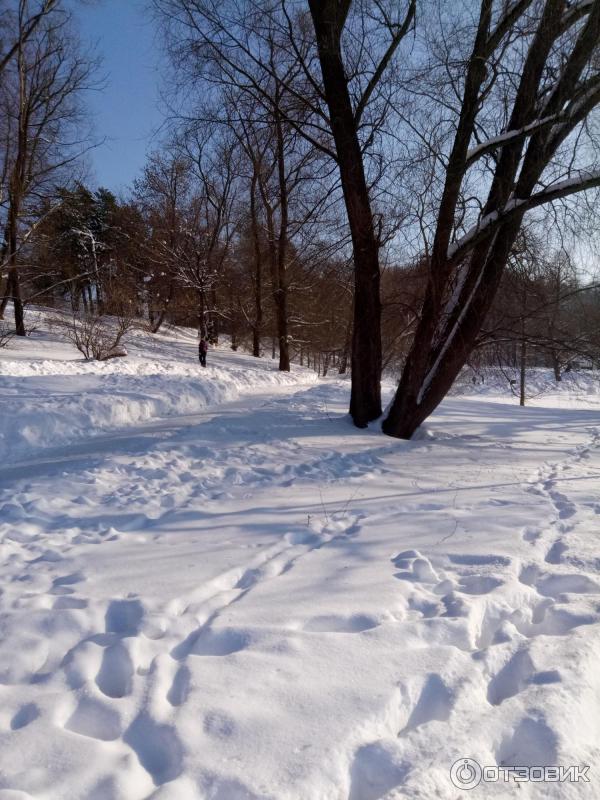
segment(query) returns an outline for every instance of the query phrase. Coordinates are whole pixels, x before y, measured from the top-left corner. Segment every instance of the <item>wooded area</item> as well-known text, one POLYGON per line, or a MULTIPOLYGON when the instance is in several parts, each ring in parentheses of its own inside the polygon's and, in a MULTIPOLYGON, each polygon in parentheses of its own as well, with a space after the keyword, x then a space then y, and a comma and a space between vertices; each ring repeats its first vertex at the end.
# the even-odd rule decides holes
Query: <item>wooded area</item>
POLYGON ((350 415, 360 428, 381 416, 381 373, 399 382, 382 430, 407 439, 440 403, 465 365, 551 366, 557 381, 574 363, 587 368, 600 362, 600 293, 595 279, 597 227, 600 0, 481 0, 480 4, 406 0, 155 0, 147 5, 162 33, 169 60, 170 107, 165 108, 165 129, 138 179, 121 197, 93 185, 86 170, 86 154, 95 141, 85 109, 85 92, 101 79, 99 64, 84 53, 69 12, 60 0, 3 0, 0 48, 0 299, 0 319, 11 303, 15 328, 0 327, 0 346, 10 346, 10 335, 27 336, 27 305, 59 306, 74 340, 92 336, 106 318, 117 319, 119 338, 87 350, 86 357, 111 358, 129 327, 142 324, 155 334, 166 324, 189 325, 214 342, 224 335, 257 357, 275 357, 284 372, 295 362, 326 373, 351 374, 350 415))

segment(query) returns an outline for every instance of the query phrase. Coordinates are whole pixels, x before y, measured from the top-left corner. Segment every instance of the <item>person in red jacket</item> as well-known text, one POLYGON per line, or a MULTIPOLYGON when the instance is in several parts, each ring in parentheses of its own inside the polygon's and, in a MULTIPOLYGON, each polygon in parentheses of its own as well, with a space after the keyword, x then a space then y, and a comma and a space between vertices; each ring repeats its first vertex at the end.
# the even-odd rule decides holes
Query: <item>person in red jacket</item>
POLYGON ((201 337, 199 345, 199 357, 200 363, 202 367, 206 367, 206 362, 208 347, 207 341, 201 337))

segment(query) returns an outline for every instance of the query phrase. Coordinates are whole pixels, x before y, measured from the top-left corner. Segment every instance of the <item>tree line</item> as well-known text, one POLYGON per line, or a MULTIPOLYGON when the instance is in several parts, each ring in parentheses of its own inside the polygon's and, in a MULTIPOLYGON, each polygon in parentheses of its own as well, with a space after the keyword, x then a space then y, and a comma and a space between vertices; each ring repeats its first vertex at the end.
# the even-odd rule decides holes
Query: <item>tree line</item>
POLYGON ((350 414, 360 428, 381 416, 381 374, 398 378, 396 394, 382 425, 386 434, 408 438, 439 404, 467 363, 550 365, 557 379, 574 362, 593 366, 598 360, 598 290, 577 268, 569 241, 595 242, 595 207, 600 176, 596 119, 600 93, 600 0, 481 0, 477 4, 426 0, 154 0, 147 6, 159 25, 169 59, 169 107, 165 109, 167 133, 148 158, 143 172, 123 197, 88 187, 79 166, 88 141, 81 98, 98 69, 94 61, 82 57, 71 19, 60 0, 4 0, 7 31, 0 44, 0 88, 3 111, 0 199, 3 226, 1 312, 12 301, 17 335, 25 335, 25 303, 68 301, 76 327, 89 317, 108 316, 142 320, 155 333, 165 324, 197 325, 200 334, 216 341, 222 332, 258 357, 269 353, 287 371, 293 361, 327 372, 351 373, 350 414))

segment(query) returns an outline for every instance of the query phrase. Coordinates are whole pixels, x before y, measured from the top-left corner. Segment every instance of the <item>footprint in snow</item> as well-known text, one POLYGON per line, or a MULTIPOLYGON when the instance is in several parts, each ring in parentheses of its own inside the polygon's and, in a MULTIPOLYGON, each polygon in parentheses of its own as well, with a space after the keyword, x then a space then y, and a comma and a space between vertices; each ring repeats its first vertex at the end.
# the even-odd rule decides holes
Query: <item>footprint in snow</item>
POLYGON ((96 683, 101 692, 109 698, 121 698, 131 693, 133 682, 134 666, 128 651, 123 644, 120 642, 106 648, 103 655, 101 666, 96 678, 96 683))
POLYGON ((522 692, 530 685, 545 685, 561 682, 560 673, 556 670, 537 672, 527 650, 522 649, 517 651, 491 680, 488 686, 487 695, 488 702, 492 705, 499 705, 506 700, 522 692))
POLYGON ((59 576, 53 579, 50 594, 59 595, 73 594, 75 590, 72 585, 85 581, 85 576, 79 571, 62 576, 59 576))
POLYGON ((144 609, 142 603, 137 599, 127 600, 114 600, 110 602, 105 615, 105 624, 107 633, 115 633, 125 636, 137 636, 141 626, 144 614, 144 609))
POLYGON ((251 641, 247 633, 233 629, 223 629, 215 631, 209 628, 200 628, 192 633, 182 642, 174 648, 171 654, 177 660, 182 660, 189 655, 216 657, 227 656, 246 649, 251 641))
POLYGON ((146 711, 142 711, 136 718, 126 731, 123 739, 135 752, 142 767, 148 772, 156 786, 176 779, 181 773, 183 769, 183 747, 174 727, 166 724, 157 723, 146 711))
POLYGON ((390 560, 401 571, 395 574, 395 577, 401 580, 428 583, 437 583, 439 578, 428 559, 424 557, 416 550, 408 550, 400 553, 390 560))
POLYGON ((584 575, 574 574, 565 574, 563 575, 547 575, 538 579, 535 584, 537 590, 540 594, 557 599, 560 595, 569 593, 582 594, 593 594, 600 593, 600 585, 591 579, 584 575))
POLYGON ((408 761, 404 761, 394 752, 396 743, 381 741, 363 745, 355 752, 350 771, 350 791, 348 800, 382 800, 392 790, 402 785, 410 772, 411 766, 408 761))
POLYGON ((12 719, 10 725, 12 731, 19 730, 27 726, 37 719, 40 715, 40 711, 36 704, 32 703, 29 703, 22 706, 12 719))
POLYGON ((496 752, 496 762, 500 765, 543 766, 557 764, 558 755, 558 741, 556 733, 547 724, 543 715, 533 713, 521 719, 514 729, 504 737, 496 752))
POLYGON ((454 701, 453 694, 438 673, 432 673, 427 676, 418 700, 404 728, 397 735, 402 736, 415 729, 434 720, 445 722, 449 719, 454 701))
POLYGON ((67 595, 65 596, 59 596, 54 602, 52 607, 56 610, 80 610, 88 607, 88 600, 67 595))
POLYGON ((170 689, 167 695, 167 699, 170 704, 175 707, 183 705, 186 701, 190 690, 191 674, 189 669, 186 665, 182 665, 178 669, 175 675, 170 689))
POLYGON ((75 710, 66 722, 64 726, 67 730, 80 735, 104 741, 112 741, 118 739, 122 732, 120 716, 118 712, 92 697, 84 696, 80 700, 75 710))
POLYGON ((472 595, 483 595, 491 592, 503 584, 503 580, 489 576, 475 575, 463 577, 459 579, 459 586, 458 591, 464 593, 472 595))
POLYGON ((356 614, 349 617, 334 615, 324 615, 315 617, 307 621, 304 626, 304 630, 308 632, 335 633, 358 633, 378 627, 379 623, 375 618, 368 615, 360 614, 356 614))
POLYGON ((563 555, 567 552, 568 546, 564 542, 559 539, 551 547, 546 555, 545 559, 546 563, 557 565, 563 562, 563 555))

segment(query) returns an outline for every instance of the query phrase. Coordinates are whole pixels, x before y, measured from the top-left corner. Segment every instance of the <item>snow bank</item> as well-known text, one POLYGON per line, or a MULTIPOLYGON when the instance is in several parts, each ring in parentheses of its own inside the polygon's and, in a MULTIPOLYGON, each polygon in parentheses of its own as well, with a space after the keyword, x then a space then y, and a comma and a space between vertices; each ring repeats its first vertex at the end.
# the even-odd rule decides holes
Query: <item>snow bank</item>
POLYGON ((2 412, 0 423, 0 459, 22 457, 38 449, 61 445, 78 439, 160 418, 197 413, 210 406, 237 399, 240 394, 266 390, 270 387, 307 382, 307 376, 288 375, 266 370, 249 374, 241 369, 220 370, 213 368, 190 370, 188 375, 168 370, 157 364, 127 364, 122 372, 115 366, 96 364, 57 364, 53 362, 41 362, 36 364, 20 364, 19 369, 23 374, 16 376, 0 375, 0 393, 2 412))
POLYGON ((228 353, 218 348, 211 350, 208 367, 204 370, 198 365, 195 336, 186 331, 173 331, 153 337, 139 331, 129 347, 137 356, 103 362, 73 360, 74 349, 63 341, 50 339, 42 326, 34 336, 3 350, 0 356, 0 459, 24 458, 42 448, 55 447, 109 431, 120 430, 152 420, 181 415, 192 415, 224 402, 236 400, 240 395, 266 391, 270 388, 316 382, 316 376, 307 370, 296 369, 293 373, 280 373, 272 360, 257 360, 241 354, 228 353), (45 355, 42 359, 33 357, 35 353, 45 355))

